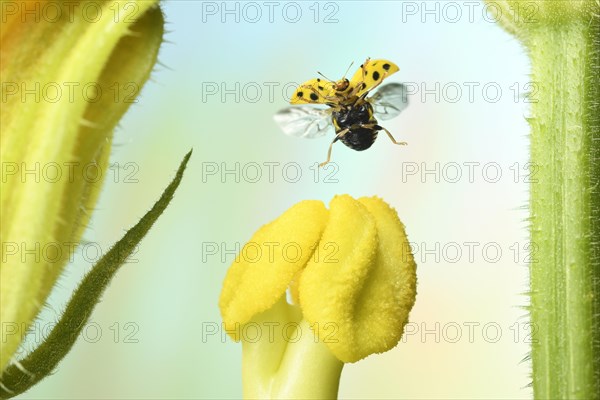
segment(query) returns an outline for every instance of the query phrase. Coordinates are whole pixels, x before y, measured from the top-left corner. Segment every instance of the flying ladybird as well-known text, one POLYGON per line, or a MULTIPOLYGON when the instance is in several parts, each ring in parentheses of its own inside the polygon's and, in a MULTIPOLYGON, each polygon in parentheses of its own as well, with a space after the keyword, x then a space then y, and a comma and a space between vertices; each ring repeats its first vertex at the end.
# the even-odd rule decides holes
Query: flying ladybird
POLYGON ((394 144, 406 146, 406 142, 397 142, 389 131, 378 124, 377 119, 386 120, 396 116, 408 106, 407 86, 397 83, 384 84, 372 97, 367 97, 369 92, 381 85, 384 79, 399 70, 397 65, 387 60, 372 60, 368 58, 349 81, 345 76, 336 82, 327 79, 315 78, 300 85, 293 94, 289 103, 301 106, 284 108, 274 115, 274 119, 286 134, 292 136, 310 138, 322 137, 335 128, 335 137, 329 147, 326 161, 320 164, 321 168, 330 161, 333 144, 339 140, 352 149, 359 151, 368 149, 374 142, 380 130, 384 130, 394 144), (325 109, 309 106, 305 104, 323 104, 330 107, 325 109))

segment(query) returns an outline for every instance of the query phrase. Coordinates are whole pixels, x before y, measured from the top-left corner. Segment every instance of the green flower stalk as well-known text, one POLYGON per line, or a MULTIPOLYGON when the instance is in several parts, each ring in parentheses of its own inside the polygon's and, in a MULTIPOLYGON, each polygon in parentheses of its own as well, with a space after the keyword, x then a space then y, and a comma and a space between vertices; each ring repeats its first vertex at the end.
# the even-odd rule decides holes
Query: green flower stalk
POLYGON ((245 398, 337 398, 340 375, 345 362, 357 362, 371 354, 385 352, 396 346, 401 337, 416 295, 416 268, 403 226, 394 210, 379 198, 361 198, 357 200, 342 194, 331 201, 329 211, 320 201, 304 201, 295 205, 274 221, 260 228, 243 248, 228 272, 224 282, 219 304, 227 334, 243 344, 243 393, 245 398), (292 301, 288 302, 285 295, 288 290, 292 301))
POLYGON ((488 1, 501 11, 501 25, 521 41, 529 52, 532 68, 531 77, 538 90, 531 107, 531 161, 538 169, 530 194, 531 240, 536 250, 530 268, 530 302, 531 322, 534 329, 531 354, 533 369, 533 390, 536 398, 600 399, 600 134, 599 130, 600 106, 600 4, 597 0, 565 1, 529 1, 488 1))

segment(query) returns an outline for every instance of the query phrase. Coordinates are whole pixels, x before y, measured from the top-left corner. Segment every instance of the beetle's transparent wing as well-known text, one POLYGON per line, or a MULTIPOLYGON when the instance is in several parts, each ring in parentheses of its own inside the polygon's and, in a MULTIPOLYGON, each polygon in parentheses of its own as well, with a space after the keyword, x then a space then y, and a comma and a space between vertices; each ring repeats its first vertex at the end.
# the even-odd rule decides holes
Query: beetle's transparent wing
POLYGON ((279 111, 274 115, 274 121, 278 124, 285 134, 291 136, 309 138, 315 138, 323 136, 329 133, 335 133, 332 122, 331 109, 322 109, 306 106, 295 106, 286 108, 279 111))
POLYGON ((398 83, 390 83, 385 85, 384 85, 372 96, 368 100, 372 103, 374 111, 375 117, 382 120, 387 120, 395 117, 408 106, 408 97, 407 88, 405 85, 398 83))

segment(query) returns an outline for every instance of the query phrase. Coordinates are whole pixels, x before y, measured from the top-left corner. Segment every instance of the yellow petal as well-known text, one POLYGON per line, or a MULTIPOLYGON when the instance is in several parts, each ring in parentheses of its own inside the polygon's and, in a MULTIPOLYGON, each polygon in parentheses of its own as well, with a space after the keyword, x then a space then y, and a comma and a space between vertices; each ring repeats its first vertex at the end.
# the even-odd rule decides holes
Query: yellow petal
POLYGON ((219 305, 224 322, 232 339, 239 340, 239 327, 249 321, 253 316, 270 308, 279 300, 296 274, 304 267, 311 256, 327 222, 328 214, 323 202, 308 200, 296 204, 274 221, 260 228, 242 249, 240 254, 229 269, 223 284, 219 305))
POLYGON ((304 316, 312 325, 320 340, 324 342, 338 359, 345 362, 355 361, 367 355, 358 346, 360 337, 356 329, 365 325, 362 320, 358 322, 356 312, 361 307, 360 302, 369 300, 362 296, 363 288, 374 268, 377 255, 378 241, 376 224, 374 219, 365 206, 348 195, 335 196, 330 203, 330 218, 318 247, 318 256, 311 259, 300 279, 299 290, 300 303, 304 316))
POLYGON ((79 241, 96 200, 104 177, 108 172, 108 158, 114 126, 132 103, 124 94, 135 96, 148 78, 157 56, 163 33, 163 17, 155 1, 118 2, 110 1, 95 3, 102 10, 97 14, 84 14, 81 9, 88 3, 68 2, 39 2, 3 4, 2 11, 7 23, 2 25, 0 36, 2 47, 2 95, 0 155, 3 163, 0 203, 1 209, 2 265, 0 271, 0 317, 3 328, 9 325, 17 328, 17 332, 3 337, 0 347, 0 371, 5 366, 21 341, 23 330, 37 314, 62 270, 72 254, 72 244, 79 241), (60 6, 59 19, 38 18, 30 15, 21 22, 22 12, 43 7, 51 3, 53 10, 60 6), (102 172, 97 179, 96 171, 102 172))

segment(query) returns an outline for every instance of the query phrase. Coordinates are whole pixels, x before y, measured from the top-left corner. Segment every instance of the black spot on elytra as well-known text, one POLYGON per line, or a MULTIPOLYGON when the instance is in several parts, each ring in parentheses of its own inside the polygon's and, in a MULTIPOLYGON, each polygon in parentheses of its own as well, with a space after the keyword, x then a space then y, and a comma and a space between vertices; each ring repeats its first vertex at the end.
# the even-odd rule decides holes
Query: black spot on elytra
POLYGON ((303 97, 303 92, 301 91, 297 93, 297 96, 301 98, 303 97))
POLYGON ((322 86, 318 86, 319 91, 320 90, 323 90, 325 88, 322 86))
POLYGON ((390 69, 390 64, 387 63, 383 65, 383 69, 387 71, 388 70, 390 69))
POLYGON ((363 82, 361 88, 363 90, 367 87, 366 83, 363 82))
POLYGON ((313 93, 311 93, 310 96, 311 100, 316 101, 317 101, 319 97, 318 96, 317 94, 313 93))
POLYGON ((374 71, 373 74, 373 78, 375 81, 379 80, 380 76, 379 72, 378 71, 374 71))
POLYGON ((317 82, 320 82, 321 81, 320 78, 317 78, 317 82))

